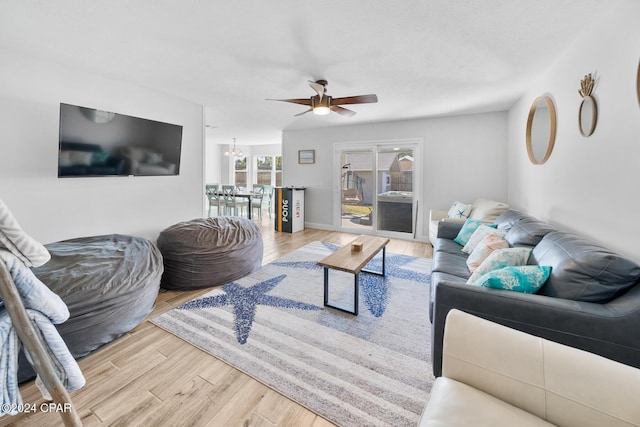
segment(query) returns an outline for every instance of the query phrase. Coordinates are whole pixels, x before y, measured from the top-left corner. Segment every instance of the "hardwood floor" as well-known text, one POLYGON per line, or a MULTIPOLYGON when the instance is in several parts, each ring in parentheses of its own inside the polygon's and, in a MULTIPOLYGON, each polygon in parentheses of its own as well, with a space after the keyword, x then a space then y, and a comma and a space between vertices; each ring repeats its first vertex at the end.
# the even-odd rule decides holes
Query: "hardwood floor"
MULTIPOLYGON (((70 393, 73 403, 86 426, 333 426, 329 422, 225 363, 154 325, 147 320, 133 330, 79 362, 88 384, 80 390, 70 393)), ((308 229, 292 234, 274 232, 272 221, 265 217, 260 224, 264 242, 264 264, 313 241, 325 241, 343 245, 354 239, 354 234, 308 229)), ((45 402, 32 381, 20 387, 24 403, 36 404, 37 412, 0 418, 0 426, 52 426, 63 425, 59 413, 42 411, 40 405, 45 402)), ((197 291, 169 291, 160 293, 150 318, 162 313, 205 293, 209 289, 197 291)), ((392 239, 387 247, 389 252, 405 254, 420 257, 433 257, 431 244, 392 239)))

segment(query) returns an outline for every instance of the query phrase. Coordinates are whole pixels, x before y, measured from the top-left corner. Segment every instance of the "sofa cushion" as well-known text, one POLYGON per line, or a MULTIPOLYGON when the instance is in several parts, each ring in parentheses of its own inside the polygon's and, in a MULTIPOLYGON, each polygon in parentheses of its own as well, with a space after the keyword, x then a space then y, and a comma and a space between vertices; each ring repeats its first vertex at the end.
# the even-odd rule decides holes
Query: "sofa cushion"
POLYGON ((520 246, 533 247, 537 245, 547 233, 555 230, 552 226, 547 223, 540 221, 530 217, 523 217, 520 221, 516 222, 506 234, 504 238, 508 241, 511 246, 520 246))
POLYGON ((485 274, 491 271, 510 266, 526 265, 531 252, 531 248, 508 248, 506 249, 500 249, 495 251, 485 259, 477 269, 476 269, 467 282, 469 284, 471 284, 485 274))
POLYGON ((539 293, 544 295, 573 300, 602 303, 606 303, 640 282, 640 266, 632 261, 572 234, 558 231, 552 231, 547 234, 533 250, 532 255, 532 262, 541 265, 547 265, 552 267, 551 275, 539 293))
POLYGON ((465 258, 468 256, 462 250, 462 246, 450 239, 438 238, 434 244, 434 254, 438 252, 445 252, 453 255, 457 255, 465 258))
POLYGON ((437 238, 443 238, 447 239, 454 240, 463 226, 465 221, 461 220, 451 219, 446 220, 438 221, 437 228, 437 238))
POLYGON ((469 218, 485 222, 492 222, 500 215, 507 210, 509 206, 506 203, 480 198, 474 200, 469 218))
POLYGON ((442 272, 466 279, 470 276, 470 273, 466 263, 467 256, 455 256, 442 252, 435 252, 433 260, 433 271, 442 272))
POLYGON ((484 275, 474 282, 473 285, 482 287, 507 290, 525 293, 535 293, 542 287, 549 276, 551 268, 547 266, 526 265, 524 266, 512 266, 492 271, 484 275))
POLYGON ((529 219, 536 220, 536 218, 526 215, 516 210, 507 210, 500 215, 494 220, 494 224, 496 224, 498 230, 507 231, 511 229, 514 224, 523 219, 529 219))
POLYGON ((515 426, 524 427, 549 426, 553 425, 534 415, 482 391, 458 381, 444 377, 438 377, 434 383, 429 400, 418 424, 419 427, 466 427, 470 426, 481 427, 489 426, 494 427, 511 427, 515 426))

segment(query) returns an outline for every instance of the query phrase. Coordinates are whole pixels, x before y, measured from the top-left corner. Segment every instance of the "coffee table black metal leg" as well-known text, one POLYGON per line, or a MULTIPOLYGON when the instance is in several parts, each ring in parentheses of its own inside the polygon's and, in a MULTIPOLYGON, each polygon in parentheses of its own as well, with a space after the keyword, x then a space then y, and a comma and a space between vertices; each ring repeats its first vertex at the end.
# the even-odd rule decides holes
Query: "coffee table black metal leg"
POLYGON ((359 273, 354 274, 354 310, 350 311, 336 306, 329 304, 329 288, 328 284, 329 278, 329 271, 328 267, 324 267, 324 306, 333 308, 351 314, 358 315, 359 286, 359 273))
POLYGON ((380 276, 385 276, 385 272, 386 254, 386 246, 382 246, 382 270, 381 272, 377 272, 375 271, 362 269, 361 272, 364 272, 377 275, 380 276))
POLYGON ((326 267, 324 267, 324 305, 327 306, 328 306, 328 281, 329 269, 326 267))
POLYGON ((354 315, 358 315, 358 311, 359 291, 359 273, 354 274, 354 309, 353 313, 354 315))

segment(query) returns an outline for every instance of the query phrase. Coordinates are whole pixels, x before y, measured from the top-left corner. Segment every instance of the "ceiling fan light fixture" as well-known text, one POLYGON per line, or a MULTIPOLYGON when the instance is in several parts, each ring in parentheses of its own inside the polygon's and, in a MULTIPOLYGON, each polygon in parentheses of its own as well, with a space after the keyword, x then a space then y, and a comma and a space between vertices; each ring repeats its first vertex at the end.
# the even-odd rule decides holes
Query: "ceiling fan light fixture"
POLYGON ((331 97, 325 96, 321 98, 318 96, 313 99, 313 103, 312 110, 315 115, 327 115, 331 112, 330 107, 330 103, 331 97))
POLYGON ((318 106, 313 109, 313 113, 317 115, 328 115, 330 112, 330 108, 325 106, 318 106))

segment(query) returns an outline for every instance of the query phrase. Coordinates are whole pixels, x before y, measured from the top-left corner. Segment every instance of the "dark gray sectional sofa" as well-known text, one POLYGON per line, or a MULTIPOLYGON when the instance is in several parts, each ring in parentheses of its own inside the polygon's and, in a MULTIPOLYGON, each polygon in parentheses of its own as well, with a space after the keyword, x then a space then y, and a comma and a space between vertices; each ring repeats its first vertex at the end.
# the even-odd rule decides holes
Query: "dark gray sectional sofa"
POLYGON ((552 266, 550 277, 537 294, 525 294, 511 291, 483 288, 465 284, 470 274, 466 264, 467 255, 461 251, 462 247, 453 241, 463 224, 440 221, 437 239, 433 242, 434 252, 431 295, 429 307, 432 324, 432 354, 434 375, 440 376, 442 367, 442 346, 446 314, 454 308, 527 333, 594 353, 640 369, 640 266, 632 261, 570 233, 556 230, 552 225, 510 209, 495 220, 499 229, 506 232, 505 238, 512 247, 521 246, 533 247, 528 264, 552 266))

